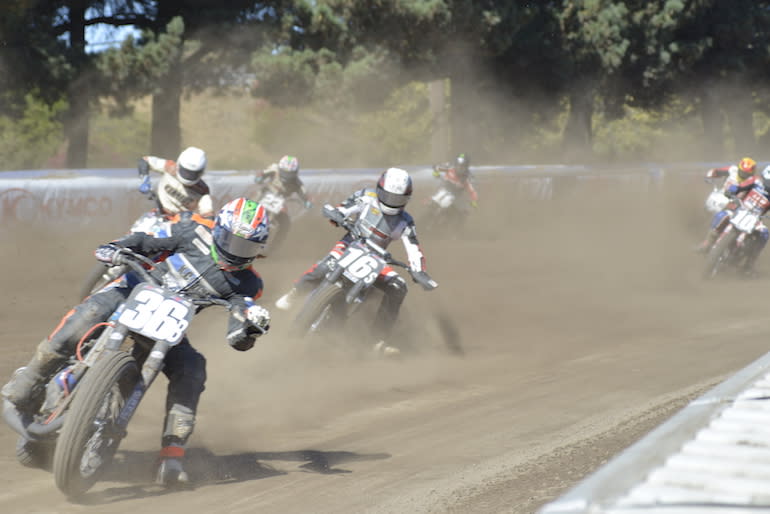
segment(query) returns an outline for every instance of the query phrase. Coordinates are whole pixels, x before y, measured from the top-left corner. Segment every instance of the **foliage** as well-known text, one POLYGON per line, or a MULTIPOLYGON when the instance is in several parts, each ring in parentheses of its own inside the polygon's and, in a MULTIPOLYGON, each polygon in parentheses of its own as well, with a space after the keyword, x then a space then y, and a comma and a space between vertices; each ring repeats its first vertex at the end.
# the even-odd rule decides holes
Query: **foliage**
POLYGON ((274 156, 286 153, 297 154, 312 167, 336 167, 381 166, 397 163, 413 163, 428 160, 430 148, 428 142, 432 121, 427 100, 427 86, 423 83, 410 83, 396 90, 375 110, 371 110, 363 114, 347 116, 343 113, 331 113, 323 106, 299 108, 293 107, 275 107, 262 102, 257 114, 256 140, 267 153, 274 156))
POLYGON ((0 153, 3 157, 1 167, 6 170, 38 168, 43 165, 62 143, 61 122, 57 120, 61 114, 67 107, 66 102, 62 100, 52 103, 45 102, 35 93, 29 93, 25 96, 23 106, 18 107, 21 114, 17 117, 12 117, 5 115, 0 115, 0 153))

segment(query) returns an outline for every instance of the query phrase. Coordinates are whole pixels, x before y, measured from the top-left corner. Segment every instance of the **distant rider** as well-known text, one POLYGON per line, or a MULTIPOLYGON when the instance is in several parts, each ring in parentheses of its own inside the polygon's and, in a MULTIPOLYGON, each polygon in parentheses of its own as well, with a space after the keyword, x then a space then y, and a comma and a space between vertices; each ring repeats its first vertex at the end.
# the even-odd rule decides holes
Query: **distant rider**
MULTIPOLYGON (((752 177, 755 176, 756 167, 756 163, 751 157, 743 157, 738 164, 719 168, 713 168, 706 173, 707 180, 724 178, 724 182, 718 191, 727 196, 729 188, 734 185, 739 184, 752 177)), ((706 237, 699 245, 697 249, 700 253, 707 253, 716 240, 723 227, 722 223, 731 217, 737 207, 736 202, 729 202, 722 209, 717 211, 712 219, 709 232, 706 237)))
MULTIPOLYGON (((739 184, 734 184, 729 186, 725 192, 730 196, 735 196, 739 198, 745 198, 749 191, 754 190, 770 200, 770 166, 767 166, 759 176, 754 175, 739 184)), ((763 222, 759 222, 752 235, 751 241, 746 244, 751 244, 743 269, 747 273, 751 273, 756 260, 770 238, 770 232, 763 222)), ((723 230, 725 222, 726 224, 734 213, 726 210, 719 212, 722 215, 714 230, 717 236, 723 230)), ((766 214, 766 210, 761 214, 766 214)))
POLYGON ((307 194, 303 183, 299 176, 300 166, 297 158, 290 155, 285 155, 280 159, 278 163, 274 163, 264 170, 256 173, 255 182, 262 185, 271 191, 285 198, 287 198, 294 194, 298 195, 303 202, 305 209, 312 208, 312 203, 307 194))
MULTIPOLYGON (((418 241, 413 218, 404 209, 412 195, 412 179, 404 169, 390 168, 381 174, 376 187, 358 190, 335 208, 345 217, 354 217, 357 229, 382 248, 386 248, 394 240, 400 238, 406 250, 409 265, 412 272, 422 277, 431 289, 439 286, 427 275, 424 257, 418 241)), ((385 266, 374 285, 385 293, 374 324, 375 342, 375 351, 388 356, 400 353, 400 349, 385 343, 398 316, 401 305, 407 293, 407 283, 391 266, 385 266)), ((329 263, 340 258, 353 237, 348 233, 337 243, 326 257, 319 261, 300 277, 289 292, 277 300, 276 307, 283 310, 290 309, 299 295, 310 292, 324 277, 329 270, 329 263)))
POLYGON ((176 161, 154 156, 142 156, 138 162, 138 169, 140 176, 147 177, 150 170, 163 174, 157 189, 157 195, 165 215, 172 216, 188 210, 210 219, 214 217, 213 203, 210 194, 209 187, 202 178, 207 165, 207 155, 202 149, 195 147, 189 147, 182 151, 176 161))
MULTIPOLYGON (((120 262, 120 248, 128 248, 145 256, 165 251, 173 254, 155 267, 166 282, 200 297, 217 297, 229 300, 233 306, 228 322, 226 339, 230 346, 239 351, 250 350, 257 338, 269 329, 270 317, 268 310, 254 303, 262 294, 263 283, 261 277, 251 266, 252 262, 262 251, 267 240, 269 223, 265 209, 255 201, 239 198, 228 203, 219 212, 214 222, 197 215, 183 218, 170 227, 170 237, 156 238, 143 233, 134 233, 95 250, 97 260, 110 264, 120 262)), ((52 333, 40 342, 33 357, 26 367, 20 368, 2 389, 2 395, 23 412, 36 412, 43 400, 44 393, 39 386, 47 382, 73 353, 82 335, 92 327, 107 320, 119 304, 125 300, 140 280, 131 272, 91 296, 64 316, 52 333)), ((183 466, 186 443, 194 428, 196 411, 206 377, 205 358, 193 347, 186 337, 169 351, 165 359, 163 371, 169 380, 159 465, 156 477, 158 484, 167 485, 189 481, 183 466)))
POLYGON ((440 178, 445 185, 458 196, 463 193, 467 193, 470 200, 470 205, 475 208, 478 206, 478 194, 473 184, 473 177, 470 168, 470 157, 464 153, 460 153, 456 158, 454 163, 447 163, 439 165, 434 165, 433 170, 434 177, 440 178))

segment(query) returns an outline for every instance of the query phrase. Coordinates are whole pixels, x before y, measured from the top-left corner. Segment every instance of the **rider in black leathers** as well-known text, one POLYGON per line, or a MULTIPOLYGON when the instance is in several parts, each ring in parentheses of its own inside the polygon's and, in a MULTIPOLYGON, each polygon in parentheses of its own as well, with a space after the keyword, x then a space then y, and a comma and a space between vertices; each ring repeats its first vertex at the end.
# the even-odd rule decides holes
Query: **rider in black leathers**
MULTIPOLYGON (((234 306, 229 319, 226 340, 235 350, 244 351, 253 347, 256 338, 269 328, 269 312, 253 302, 262 294, 263 281, 250 264, 266 241, 268 222, 264 209, 255 202, 239 199, 227 204, 220 212, 215 222, 189 213, 170 228, 170 238, 156 238, 143 233, 132 234, 97 249, 94 255, 103 262, 114 263, 121 247, 146 255, 170 251, 170 257, 156 265, 167 286, 201 297, 217 297, 229 300, 234 306), (227 209, 239 200, 263 217, 256 233, 240 235, 233 230, 231 218, 223 215, 227 209)), ((21 411, 34 412, 42 401, 42 387, 72 353, 81 336, 91 327, 108 319, 118 305, 126 299, 139 281, 135 273, 128 273, 88 298, 65 315, 53 332, 38 345, 35 355, 27 365, 16 372, 10 382, 3 387, 1 394, 21 411)), ((205 359, 185 338, 167 353, 163 371, 169 379, 162 443, 157 481, 165 485, 188 480, 182 466, 185 445, 193 430, 196 410, 206 377, 205 359)))

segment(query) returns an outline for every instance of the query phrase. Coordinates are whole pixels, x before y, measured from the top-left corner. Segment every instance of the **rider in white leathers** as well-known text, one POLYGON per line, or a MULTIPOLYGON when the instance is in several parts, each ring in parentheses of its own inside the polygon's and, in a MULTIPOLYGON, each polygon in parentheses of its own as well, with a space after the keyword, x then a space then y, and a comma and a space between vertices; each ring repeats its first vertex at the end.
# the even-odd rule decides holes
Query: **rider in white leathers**
MULTIPOLYGON (((432 289, 439 285, 427 276, 424 257, 417 238, 414 220, 404 209, 412 193, 412 179, 404 169, 390 168, 381 175, 376 188, 365 188, 355 192, 336 207, 345 218, 355 218, 358 231, 382 248, 386 248, 394 239, 400 239, 405 247, 411 271, 418 276, 422 275, 432 289)), ((406 281, 390 266, 386 266, 374 284, 385 293, 377 315, 374 328, 379 340, 375 345, 375 350, 386 355, 399 354, 398 348, 388 345, 385 341, 396 319, 407 292, 406 281)), ((328 262, 341 258, 352 237, 347 233, 324 259, 320 260, 296 281, 293 288, 276 302, 276 307, 283 310, 290 309, 300 293, 307 293, 321 281, 329 270, 328 262)))
POLYGON ((202 178, 207 164, 207 157, 204 151, 196 147, 189 147, 180 153, 177 161, 168 160, 164 158, 152 156, 144 156, 139 159, 138 166, 139 174, 144 177, 152 170, 163 174, 157 189, 158 198, 163 209, 163 214, 170 216, 189 211, 210 219, 214 218, 214 208, 208 185, 202 178))

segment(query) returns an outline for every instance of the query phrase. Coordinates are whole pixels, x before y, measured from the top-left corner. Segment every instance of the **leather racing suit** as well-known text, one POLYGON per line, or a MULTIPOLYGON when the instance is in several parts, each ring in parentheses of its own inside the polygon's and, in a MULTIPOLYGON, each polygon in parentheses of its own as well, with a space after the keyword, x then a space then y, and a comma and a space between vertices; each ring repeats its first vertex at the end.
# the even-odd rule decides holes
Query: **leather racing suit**
MULTIPOLYGON (((196 216, 188 215, 170 227, 171 235, 165 238, 156 238, 143 233, 131 234, 113 243, 146 255, 170 251, 169 257, 155 267, 163 275, 166 285, 204 297, 213 296, 229 300, 234 306, 228 322, 226 340, 234 348, 241 351, 250 350, 259 332, 246 319, 244 313, 261 295, 263 284, 259 275, 251 268, 234 272, 226 272, 220 269, 210 255, 212 221, 196 216)), ((65 315, 51 334, 38 345, 36 354, 24 370, 3 388, 3 394, 23 411, 25 403, 34 402, 33 393, 35 386, 48 380, 75 350, 78 341, 85 332, 98 323, 106 321, 120 303, 126 299, 140 280, 132 273, 128 273, 88 298, 65 315)), ((165 358, 163 372, 169 380, 162 443, 163 447, 184 445, 193 431, 197 406, 206 378, 205 358, 193 348, 186 335, 183 340, 169 351, 165 358)))
POLYGON ((177 179, 177 165, 175 161, 153 156, 144 157, 152 170, 163 174, 157 188, 158 198, 163 208, 164 214, 171 215, 186 211, 191 211, 207 218, 213 218, 215 213, 209 187, 203 179, 190 186, 184 184, 177 179))
POLYGON ((283 197, 287 198, 293 194, 297 194, 307 208, 310 201, 303 183, 301 179, 296 175, 293 180, 283 180, 277 163, 274 163, 255 177, 255 182, 262 185, 267 189, 283 197))
MULTIPOLYGON (((372 188, 364 188, 354 193, 336 207, 346 217, 356 216, 356 227, 369 239, 384 249, 395 239, 401 239, 406 251, 410 269, 414 272, 426 272, 425 260, 417 238, 414 219, 405 210, 395 215, 384 215, 380 209, 376 191, 372 188)), ((385 339, 392 328, 407 293, 407 282, 390 266, 385 266, 375 282, 375 286, 385 293, 377 314, 373 329, 376 338, 385 339)), ((312 266, 294 285, 299 292, 309 292, 330 270, 328 264, 332 259, 337 260, 343 255, 346 247, 352 241, 352 236, 348 233, 335 245, 326 257, 312 266)))
POLYGON ((469 171, 464 176, 457 172, 456 168, 449 164, 434 166, 434 176, 441 179, 443 185, 456 195, 462 194, 463 192, 467 194, 473 207, 477 207, 478 198, 478 194, 473 184, 471 172, 469 171))

